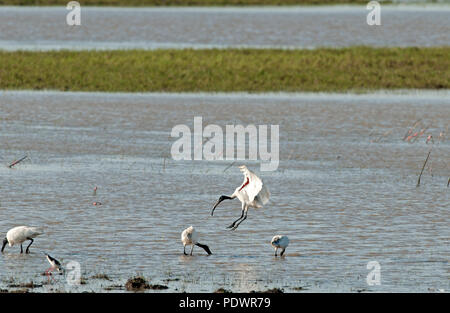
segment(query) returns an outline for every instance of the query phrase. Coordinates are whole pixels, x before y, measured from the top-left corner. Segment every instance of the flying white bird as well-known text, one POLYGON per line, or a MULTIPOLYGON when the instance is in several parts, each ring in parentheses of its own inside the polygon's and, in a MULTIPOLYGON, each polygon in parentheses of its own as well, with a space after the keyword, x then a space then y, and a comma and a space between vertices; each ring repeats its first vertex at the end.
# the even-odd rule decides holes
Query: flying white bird
POLYGON ((222 201, 237 198, 242 202, 241 216, 230 225, 227 227, 234 231, 247 217, 247 212, 249 207, 256 208, 260 208, 264 205, 269 201, 270 193, 262 181, 257 175, 252 172, 244 165, 239 167, 241 172, 244 174, 244 181, 234 192, 231 196, 222 195, 216 203, 212 210, 211 215, 212 217, 216 208, 222 201))
POLYGON ((3 241, 1 252, 3 251, 7 243, 8 243, 10 247, 14 246, 16 244, 20 244, 21 249, 21 253, 23 253, 22 243, 27 240, 30 240, 30 244, 26 247, 26 253, 29 253, 29 249, 33 242, 35 237, 43 233, 39 228, 35 227, 22 226, 18 226, 11 229, 7 232, 6 237, 3 241))
POLYGON ((184 246, 184 255, 187 255, 185 249, 187 245, 191 245, 192 247, 190 253, 191 256, 193 252, 194 245, 198 246, 204 249, 208 254, 208 255, 212 254, 212 253, 207 245, 205 245, 198 243, 198 234, 192 225, 190 227, 184 230, 181 235, 181 240, 184 246))
POLYGON ((286 249, 289 244, 289 239, 287 236, 281 235, 277 235, 273 237, 271 241, 271 245, 275 248, 275 256, 277 256, 277 251, 278 249, 282 249, 280 256, 284 256, 283 255, 286 249))

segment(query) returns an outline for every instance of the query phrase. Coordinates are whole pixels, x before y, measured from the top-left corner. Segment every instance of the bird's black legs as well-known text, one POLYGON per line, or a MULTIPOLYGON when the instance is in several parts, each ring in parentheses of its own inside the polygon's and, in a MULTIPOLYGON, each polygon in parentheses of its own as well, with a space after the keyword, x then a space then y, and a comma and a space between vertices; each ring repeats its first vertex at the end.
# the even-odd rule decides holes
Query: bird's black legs
POLYGON ((240 217, 227 227, 228 228, 234 228, 235 224, 244 217, 244 209, 243 209, 240 217))
POLYGON ((26 238, 31 241, 29 245, 27 246, 26 251, 27 255, 29 253, 29 249, 32 244, 34 241, 32 238, 26 238))
POLYGON ((185 250, 186 245, 185 247, 184 245, 184 252, 183 250, 184 255, 188 255, 187 254, 185 250))
POLYGON ((23 252, 23 248, 21 243, 20 248, 21 246, 21 253, 20 251, 21 255, 23 252))
POLYGON ((233 226, 234 227, 230 229, 233 230, 237 229, 240 224, 245 220, 246 220, 247 216, 247 210, 245 210, 244 215, 245 216, 241 219, 240 220, 237 224, 233 226))
POLYGON ((191 257, 193 253, 194 246, 193 244, 190 252, 191 257))
POLYGON ((285 249, 283 249, 280 254, 280 256, 284 256, 283 255, 285 251, 285 249))
POLYGON ((239 221, 231 230, 233 230, 237 229, 240 224, 245 220, 246 220, 247 216, 247 214, 245 214, 244 218, 239 221))
POLYGON ((278 248, 276 248, 275 251, 275 257, 277 257, 277 252, 278 248))
POLYGON ((247 205, 243 203, 242 206, 242 212, 241 216, 230 225, 226 228, 228 228, 231 230, 235 230, 247 217, 248 206, 247 205))

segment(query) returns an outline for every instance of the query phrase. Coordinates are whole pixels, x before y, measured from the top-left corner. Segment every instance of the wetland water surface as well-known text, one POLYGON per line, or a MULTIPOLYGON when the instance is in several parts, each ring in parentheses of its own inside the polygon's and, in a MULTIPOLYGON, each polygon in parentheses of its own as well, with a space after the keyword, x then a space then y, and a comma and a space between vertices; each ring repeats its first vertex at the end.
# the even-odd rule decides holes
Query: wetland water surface
POLYGON ((170 48, 215 48, 248 47, 256 48, 277 47, 293 48, 340 47, 357 45, 380 46, 441 46, 450 44, 450 5, 413 6, 383 6, 381 13, 382 26, 367 26, 366 17, 369 11, 363 6, 286 7, 238 8, 112 8, 82 7, 81 16, 81 26, 67 26, 66 21, 67 10, 63 7, 0 7, 0 49, 13 50, 92 49, 147 49, 170 48))
POLYGON ((45 251, 67 263, 72 260, 80 263, 85 284, 72 287, 66 284, 63 276, 56 277, 56 282, 33 290, 98 291, 115 290, 132 276, 141 273, 153 283, 168 285, 168 291, 210 292, 220 287, 243 292, 277 287, 291 293, 301 287, 304 291, 408 291, 449 290, 449 190, 446 186, 450 173, 448 129, 450 117, 450 98, 448 92, 410 92, 402 94, 379 93, 371 95, 327 94, 128 94, 37 92, 11 92, 0 92, 0 228, 2 235, 12 226, 23 225, 45 226, 45 234, 36 239, 29 255, 19 255, 19 247, 7 247, 0 259, 0 289, 14 290, 12 286, 30 282, 41 284, 48 279, 41 275, 49 266, 41 252, 45 251), (278 124, 280 128, 280 166, 275 172, 259 172, 259 163, 240 161, 228 168, 230 161, 173 161, 170 157, 172 127, 184 123, 193 129, 193 116, 203 116, 203 125, 252 124, 278 124), (241 213, 239 200, 224 202, 210 217, 210 209, 220 194, 230 194, 244 180, 237 167, 242 162, 260 175, 273 195, 265 209, 249 210, 248 219, 234 232, 227 231, 225 227, 241 213), (436 140, 420 188, 416 188, 417 177, 431 145, 425 143, 425 135, 412 144, 402 140, 408 129, 419 119, 436 140), (202 249, 195 248, 193 257, 184 256, 179 234, 189 225, 196 225, 202 242, 209 245, 214 255, 207 257, 202 249), (291 242, 283 259, 275 258, 269 241, 275 233, 289 235, 291 242), (381 286, 367 286, 368 261, 378 261, 381 266, 381 286), (11 169, 7 165, 25 154, 29 158, 11 169), (105 273, 111 280, 92 278, 105 273), (94 186, 98 186, 97 196, 92 195, 94 186), (438 141, 440 132, 445 132, 445 137, 438 141), (99 200, 103 205, 93 206, 99 200))

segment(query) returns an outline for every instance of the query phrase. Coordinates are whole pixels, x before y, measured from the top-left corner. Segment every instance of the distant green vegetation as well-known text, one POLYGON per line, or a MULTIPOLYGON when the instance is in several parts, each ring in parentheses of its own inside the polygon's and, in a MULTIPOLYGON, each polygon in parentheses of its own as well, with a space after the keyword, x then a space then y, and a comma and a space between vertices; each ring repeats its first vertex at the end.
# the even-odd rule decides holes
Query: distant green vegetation
MULTIPOLYGON (((331 4, 367 4, 369 0, 83 0, 77 0, 82 5, 111 6, 226 6, 267 5, 308 5, 331 4)), ((70 0, 0 0, 0 5, 66 5, 70 0)), ((380 2, 388 3, 393 2, 386 0, 377 0, 380 2)))
POLYGON ((242 91, 257 92, 280 91, 347 91, 412 88, 435 89, 450 88, 450 47, 422 48, 381 48, 353 47, 340 49, 288 50, 229 49, 223 50, 167 50, 145 51, 141 50, 121 51, 103 51, 15 52, 0 52, 0 89, 47 89, 79 91, 100 91, 147 92, 154 91, 177 92, 219 92, 242 91))

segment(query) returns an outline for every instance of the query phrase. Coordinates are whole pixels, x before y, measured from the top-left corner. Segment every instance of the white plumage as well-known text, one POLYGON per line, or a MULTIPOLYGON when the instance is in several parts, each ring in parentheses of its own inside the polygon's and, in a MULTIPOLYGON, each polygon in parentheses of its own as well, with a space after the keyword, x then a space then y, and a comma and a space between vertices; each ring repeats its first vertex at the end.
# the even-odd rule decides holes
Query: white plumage
POLYGON ((181 235, 181 240, 184 246, 189 245, 194 245, 196 242, 197 244, 198 236, 198 235, 196 231, 193 226, 190 226, 183 231, 181 235))
POLYGON ((289 244, 289 239, 287 236, 281 235, 277 235, 273 237, 271 241, 271 245, 275 248, 275 256, 277 256, 277 251, 278 249, 282 249, 280 256, 284 256, 283 255, 286 249, 289 244))
POLYGON ((208 255, 212 254, 208 246, 198 243, 198 234, 192 225, 182 232, 181 236, 181 240, 183 244, 184 248, 184 254, 187 255, 186 251, 185 250, 186 246, 192 246, 191 248, 190 255, 192 255, 193 251, 194 245, 196 245, 204 249, 208 254, 208 255))
POLYGON ((219 199, 214 206, 212 210, 211 215, 213 215, 215 208, 224 200, 237 198, 241 201, 242 205, 241 213, 241 217, 234 221, 228 228, 235 230, 247 217, 247 212, 249 207, 256 208, 260 208, 264 206, 269 200, 270 196, 270 192, 259 177, 248 169, 245 165, 239 167, 244 176, 244 180, 242 184, 235 189, 234 193, 230 196, 222 195, 219 199))
POLYGON ((16 244, 20 244, 21 248, 21 253, 23 253, 22 243, 27 240, 30 240, 30 244, 26 247, 26 253, 29 253, 29 249, 34 240, 32 239, 37 236, 43 234, 42 230, 36 227, 20 226, 11 229, 7 232, 6 237, 3 242, 3 245, 1 251, 3 251, 7 243, 8 243, 10 247, 14 246, 16 244))
POLYGON ((268 190, 259 177, 248 169, 246 166, 239 166, 240 170, 244 175, 244 182, 237 188, 233 194, 242 202, 246 203, 250 207, 256 208, 260 208, 269 201, 270 194, 268 190))

